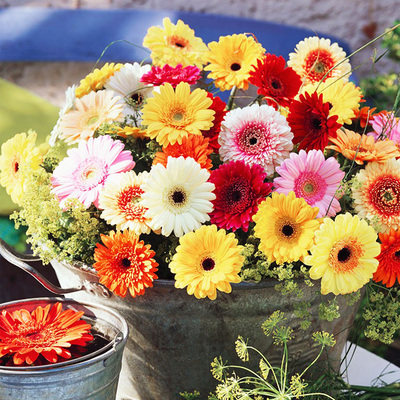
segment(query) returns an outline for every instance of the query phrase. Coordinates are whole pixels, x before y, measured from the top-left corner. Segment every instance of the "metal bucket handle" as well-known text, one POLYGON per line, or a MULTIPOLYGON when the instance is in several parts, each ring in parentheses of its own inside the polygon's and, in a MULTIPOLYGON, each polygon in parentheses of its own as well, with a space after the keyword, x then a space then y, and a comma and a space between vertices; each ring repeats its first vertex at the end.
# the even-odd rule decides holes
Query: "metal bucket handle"
MULTIPOLYGON (((21 254, 16 251, 4 241, 5 240, 0 239, 0 253, 7 261, 16 266, 20 268, 32 276, 44 286, 49 291, 56 294, 61 295, 88 289, 83 285, 73 288, 62 288, 52 283, 34 268, 24 261, 38 261, 41 259, 32 255, 21 254)), ((93 292, 93 286, 89 289, 93 292)))

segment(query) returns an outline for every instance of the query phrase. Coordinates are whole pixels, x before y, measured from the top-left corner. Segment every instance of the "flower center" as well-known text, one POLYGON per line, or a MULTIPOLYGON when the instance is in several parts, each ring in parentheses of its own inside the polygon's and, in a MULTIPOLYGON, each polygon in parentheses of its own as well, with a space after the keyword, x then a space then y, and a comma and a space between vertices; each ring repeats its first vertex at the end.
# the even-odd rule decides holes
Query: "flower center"
POLYGON ((184 115, 182 115, 184 114, 180 112, 176 112, 173 116, 173 119, 176 121, 180 121, 182 120, 184 115))
POLYGON ((91 167, 89 168, 83 172, 82 176, 85 180, 89 180, 93 178, 97 173, 97 169, 95 167, 91 167))
POLYGON ((400 260, 400 250, 399 250, 395 252, 394 255, 396 259, 400 260))
POLYGON ((272 79, 271 84, 272 87, 276 90, 281 89, 282 85, 280 81, 276 79, 272 79))
POLYGON ((262 155, 271 148, 274 142, 274 138, 270 137, 269 127, 262 123, 255 121, 249 121, 242 127, 238 129, 235 136, 235 140, 237 145, 241 151, 249 155, 262 155))
POLYGON ((172 46, 177 48, 178 49, 183 49, 187 47, 189 47, 189 41, 186 39, 182 37, 175 35, 173 35, 167 39, 168 44, 169 44, 172 46))
POLYGON ((138 92, 134 92, 129 96, 130 100, 134 103, 135 106, 140 106, 143 102, 144 98, 142 94, 143 93, 138 92))
POLYGON ((293 235, 294 231, 293 227, 290 225, 284 225, 282 228, 282 233, 287 237, 291 237, 293 235))
POLYGON ((351 252, 349 248, 345 247, 341 249, 340 249, 338 253, 337 258, 339 262, 345 262, 349 260, 351 256, 351 252))
POLYGON ((369 200, 374 208, 381 214, 388 216, 396 215, 400 215, 400 180, 395 177, 391 176, 383 176, 378 178, 372 186, 371 190, 367 191, 369 195, 369 200))
POLYGON ((241 65, 238 63, 232 63, 230 67, 232 71, 237 71, 241 69, 241 65))
POLYGON ((237 178, 227 184, 227 186, 223 189, 221 189, 221 194, 218 200, 221 201, 221 207, 231 214, 239 214, 245 211, 252 203, 253 197, 251 191, 250 185, 244 178, 240 177, 235 177, 237 178))
POLYGON ((357 268, 359 264, 359 260, 364 253, 364 251, 361 245, 356 238, 348 238, 337 241, 332 247, 329 256, 329 263, 336 273, 343 273, 350 272, 357 268))
POLYGON ((305 184, 303 189, 305 189, 303 190, 307 193, 312 193, 314 191, 314 187, 312 183, 309 182, 305 184))
POLYGON ((203 269, 206 271, 209 271, 214 269, 215 267, 215 262, 212 258, 208 257, 204 259, 203 259, 201 264, 203 269))
POLYGON ((317 82, 323 79, 326 79, 332 76, 332 71, 328 72, 336 64, 329 50, 316 48, 318 49, 310 51, 306 57, 303 66, 309 80, 313 82, 317 82), (325 78, 325 73, 327 75, 325 78))
POLYGON ((320 130, 322 126, 321 121, 321 119, 319 118, 312 117, 310 123, 311 121, 311 125, 314 129, 319 130, 320 130))
POLYGON ((14 173, 17 173, 19 170, 19 164, 16 160, 14 163, 14 173))
POLYGON ((187 200, 187 195, 185 191, 182 187, 175 187, 169 192, 168 199, 169 202, 175 210, 178 206, 178 208, 180 208, 186 205, 188 198, 187 200))
POLYGON ((99 115, 94 115, 90 117, 87 121, 87 125, 90 126, 96 123, 99 119, 99 115))
POLYGON ((130 220, 145 220, 144 215, 147 210, 148 209, 140 204, 141 196, 144 192, 139 186, 130 186, 123 189, 118 195, 117 200, 118 208, 123 215, 125 219, 130 220))
POLYGON ((123 258, 121 261, 122 266, 126 268, 129 268, 131 265, 131 261, 127 258, 123 258))

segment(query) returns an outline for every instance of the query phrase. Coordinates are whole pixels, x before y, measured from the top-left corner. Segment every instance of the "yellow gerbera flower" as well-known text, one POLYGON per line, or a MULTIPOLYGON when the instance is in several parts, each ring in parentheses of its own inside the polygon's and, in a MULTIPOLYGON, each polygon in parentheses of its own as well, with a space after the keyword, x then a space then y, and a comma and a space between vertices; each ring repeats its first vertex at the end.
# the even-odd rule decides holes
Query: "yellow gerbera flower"
POLYGON ((175 92, 171 84, 166 83, 160 87, 160 93, 154 93, 154 97, 149 99, 143 108, 143 117, 142 121, 143 125, 147 125, 147 136, 152 139, 156 138, 157 142, 164 146, 178 142, 180 145, 182 142, 182 138, 188 136, 188 134, 201 135, 201 131, 210 129, 213 125, 213 121, 215 112, 209 108, 213 101, 207 97, 207 92, 201 89, 196 89, 191 93, 189 83, 182 82, 177 85, 175 92))
POLYGON ((318 228, 321 223, 316 219, 319 209, 316 207, 310 207, 303 198, 296 198, 294 192, 291 192, 287 195, 274 192, 272 196, 263 201, 259 206, 258 211, 253 218, 256 224, 254 230, 255 234, 260 240, 259 248, 264 252, 270 262, 275 262, 280 264, 302 260, 313 243, 314 233, 318 228))
POLYGON ((378 260, 374 259, 380 254, 380 245, 377 241, 377 234, 374 229, 356 215, 346 214, 337 215, 335 221, 329 218, 325 218, 323 223, 315 235, 315 243, 311 249, 311 255, 305 257, 305 263, 311 266, 310 275, 312 279, 321 279, 321 294, 335 293, 335 295, 342 294, 347 294, 356 291, 366 284, 372 277, 378 266, 378 260))
POLYGON ((217 293, 217 289, 226 293, 230 293, 232 289, 230 283, 239 283, 241 279, 238 274, 240 272, 244 259, 241 253, 243 246, 238 246, 238 241, 233 233, 227 234, 224 229, 217 230, 216 225, 208 226, 204 225, 195 231, 186 234, 180 238, 180 243, 172 260, 169 265, 170 269, 175 275, 175 288, 185 288, 187 285, 187 293, 193 295, 197 298, 203 298, 207 297, 212 300, 216 299, 217 293))
POLYGON ((351 124, 353 119, 357 114, 362 96, 360 88, 355 86, 353 82, 346 82, 345 80, 337 78, 328 78, 325 82, 306 85, 301 92, 307 92, 311 94, 316 91, 323 96, 323 102, 328 102, 331 106, 329 113, 329 117, 334 115, 338 116, 337 122, 340 124, 351 124))
POLYGON ((151 57, 155 65, 161 66, 168 64, 174 67, 180 64, 183 66, 195 65, 201 69, 205 61, 205 55, 207 52, 207 47, 204 43, 201 38, 196 37, 193 30, 180 19, 175 26, 168 17, 163 20, 164 29, 158 26, 153 26, 149 28, 143 41, 143 45, 151 50, 151 57))
POLYGON ((2 144, 0 159, 0 184, 5 187, 7 192, 11 197, 14 203, 21 205, 23 199, 24 189, 24 184, 28 175, 31 175, 34 171, 39 169, 43 153, 39 147, 35 147, 36 138, 37 136, 36 132, 30 131, 27 133, 20 133, 2 144))
POLYGON ((207 78, 213 79, 215 86, 219 88, 223 91, 232 89, 235 86, 240 89, 247 90, 250 72, 253 66, 257 64, 257 59, 261 58, 265 52, 261 44, 255 41, 253 37, 242 34, 235 34, 233 35, 220 37, 218 42, 212 42, 208 44, 209 49, 207 60, 210 64, 205 67, 204 70, 211 71, 207 78))
POLYGON ((89 73, 85 78, 80 81, 80 85, 76 89, 75 94, 77 98, 82 97, 92 91, 95 91, 103 89, 105 84, 110 77, 114 75, 114 73, 122 68, 123 64, 119 63, 118 64, 110 63, 112 64, 107 63, 100 69, 96 68, 93 72, 89 73))
POLYGON ((330 39, 320 38, 316 36, 303 39, 296 46, 295 52, 289 54, 288 66, 293 68, 301 77, 305 84, 318 82, 333 77, 340 78, 347 81, 351 72, 351 67, 348 59, 344 61, 346 54, 340 46, 336 43, 331 43, 330 39))

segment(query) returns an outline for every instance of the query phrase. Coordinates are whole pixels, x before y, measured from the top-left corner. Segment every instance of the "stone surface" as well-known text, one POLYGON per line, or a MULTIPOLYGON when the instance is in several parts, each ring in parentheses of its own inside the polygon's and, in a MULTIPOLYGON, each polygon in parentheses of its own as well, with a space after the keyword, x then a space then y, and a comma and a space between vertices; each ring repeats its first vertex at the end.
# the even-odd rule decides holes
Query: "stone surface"
MULTIPOLYGON (((232 15, 272 21, 292 25, 304 27, 314 30, 333 34, 346 40, 350 45, 352 49, 357 49, 375 36, 383 32, 385 28, 393 24, 400 4, 400 0, 323 0, 245 0, 205 0, 199 1, 189 0, 134 0, 0 0, 0 7, 28 6, 33 7, 78 8, 97 8, 101 9, 124 8, 161 9, 165 8, 205 13, 232 15)), ((67 63, 35 64, 30 63, 25 65, 6 64, 0 65, 0 76, 27 88, 56 104, 61 105, 63 101, 65 88, 73 82, 77 82, 90 70, 90 66, 86 64, 67 63)), ((360 77, 380 72, 395 71, 396 65, 386 58, 380 60, 378 64, 374 65, 372 59, 375 47, 377 54, 382 53, 379 42, 353 57, 352 64, 360 77)))

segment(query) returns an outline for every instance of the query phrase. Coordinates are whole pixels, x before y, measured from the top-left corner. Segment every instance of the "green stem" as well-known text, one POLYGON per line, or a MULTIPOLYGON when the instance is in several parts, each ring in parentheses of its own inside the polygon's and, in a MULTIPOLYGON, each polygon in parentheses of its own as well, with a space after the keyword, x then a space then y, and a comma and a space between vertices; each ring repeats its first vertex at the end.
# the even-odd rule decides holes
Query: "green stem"
POLYGON ((231 91, 230 96, 228 100, 227 106, 227 110, 230 111, 232 109, 235 96, 237 91, 237 87, 235 86, 234 85, 231 91))

